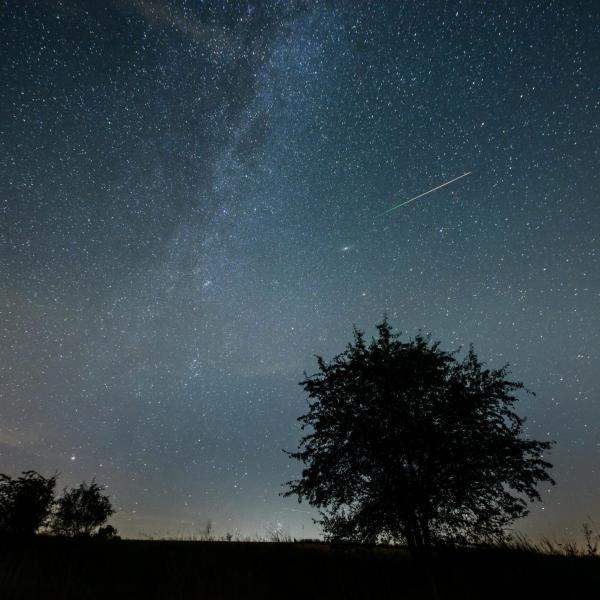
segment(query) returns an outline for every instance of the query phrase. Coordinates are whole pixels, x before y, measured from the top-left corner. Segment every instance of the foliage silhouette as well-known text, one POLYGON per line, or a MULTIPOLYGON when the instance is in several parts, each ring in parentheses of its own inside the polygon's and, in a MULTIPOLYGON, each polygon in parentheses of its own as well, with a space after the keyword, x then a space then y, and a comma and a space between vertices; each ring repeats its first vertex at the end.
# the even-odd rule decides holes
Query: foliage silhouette
POLYGON ((489 371, 478 359, 472 347, 461 362, 422 334, 404 344, 386 320, 377 326, 378 336, 367 345, 363 333, 355 329, 353 342, 329 363, 317 356, 319 372, 300 382, 309 396, 309 411, 299 418, 303 429, 310 428, 310 433, 301 438, 298 451, 288 454, 305 464, 300 480, 289 481, 284 496, 295 495, 321 510, 321 523, 327 538, 359 542, 404 542, 415 552, 448 542, 466 543, 501 538, 507 526, 527 513, 527 501, 541 500, 535 485, 542 481, 554 483, 547 472, 552 465, 542 459, 553 442, 532 440, 523 435, 524 420, 512 410, 517 398, 514 393, 525 388, 522 383, 509 380, 507 367, 489 371))
POLYGON ((0 474, 0 534, 17 537, 28 537, 34 535, 39 528, 46 524, 52 508, 54 497, 54 490, 56 483, 56 475, 47 478, 32 470, 23 472, 19 478, 13 478, 5 474, 0 474))
POLYGON ((119 540, 121 539, 116 528, 109 524, 99 528, 97 532, 93 535, 94 539, 105 541, 112 540, 119 540))
POLYGON ((56 508, 52 523, 52 528, 55 533, 71 537, 90 536, 98 528, 105 524, 107 520, 114 512, 108 497, 102 494, 103 487, 93 481, 89 485, 84 482, 69 491, 65 489, 63 495, 56 501, 56 508))

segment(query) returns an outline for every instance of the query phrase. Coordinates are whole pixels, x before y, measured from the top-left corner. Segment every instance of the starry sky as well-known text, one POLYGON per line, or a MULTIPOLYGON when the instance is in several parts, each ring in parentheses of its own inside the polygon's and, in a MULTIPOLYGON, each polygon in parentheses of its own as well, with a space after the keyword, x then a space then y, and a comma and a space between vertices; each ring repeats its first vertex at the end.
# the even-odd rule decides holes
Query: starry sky
POLYGON ((112 520, 124 536, 195 535, 210 518, 217 534, 261 535, 277 526, 297 537, 317 535, 310 507, 278 496, 283 482, 297 476, 300 468, 281 451, 295 448, 300 434, 296 419, 307 407, 298 380, 315 369, 314 354, 332 357, 350 340, 353 323, 371 334, 384 313, 408 337, 423 329, 450 350, 474 343, 479 356, 494 367, 510 362, 513 375, 538 394, 519 404, 532 436, 558 441, 551 455, 557 485, 518 527, 532 535, 564 536, 576 533, 588 515, 600 522, 600 392, 599 115, 600 5, 594 1, 317 1, 218 2, 194 0, 3 0, 0 13, 0 470, 14 474, 30 467, 48 475, 60 470, 60 487, 93 478, 106 485, 118 512, 112 520), (384 210, 467 172, 471 175, 385 215, 384 210))

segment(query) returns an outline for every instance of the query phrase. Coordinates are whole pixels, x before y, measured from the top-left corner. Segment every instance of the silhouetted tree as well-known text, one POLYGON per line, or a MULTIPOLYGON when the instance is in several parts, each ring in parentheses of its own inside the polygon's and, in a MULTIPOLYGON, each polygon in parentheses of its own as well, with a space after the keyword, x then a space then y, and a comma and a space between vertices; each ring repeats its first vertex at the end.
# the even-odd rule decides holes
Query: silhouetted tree
POLYGON ((55 533, 72 537, 81 536, 90 536, 97 528, 101 527, 114 512, 108 497, 102 494, 103 487, 93 481, 89 485, 84 482, 77 487, 68 491, 65 489, 63 495, 56 501, 56 509, 51 527, 55 533))
POLYGON ((478 359, 472 347, 462 362, 422 335, 404 344, 386 321, 377 326, 379 336, 367 345, 363 333, 355 330, 353 343, 329 363, 318 357, 319 372, 300 382, 309 396, 309 411, 298 420, 311 431, 301 439, 297 453, 287 453, 305 464, 301 479, 288 482, 285 496, 295 495, 320 509, 324 531, 328 538, 363 542, 402 541, 415 551, 443 542, 471 542, 502 536, 506 526, 527 513, 527 501, 541 500, 535 486, 541 481, 554 483, 546 471, 552 466, 542 458, 552 442, 529 440, 523 433, 524 420, 511 409, 517 400, 513 392, 524 389, 523 383, 507 380, 507 367, 488 371, 478 359))
POLYGON ((109 524, 105 526, 99 528, 97 532, 92 536, 96 539, 103 540, 117 540, 121 539, 118 533, 116 528, 109 524))
POLYGON ((45 525, 51 511, 54 499, 54 490, 56 483, 56 475, 47 478, 32 470, 22 472, 21 477, 15 478, 0 473, 0 534, 21 537, 31 536, 41 527, 45 525))

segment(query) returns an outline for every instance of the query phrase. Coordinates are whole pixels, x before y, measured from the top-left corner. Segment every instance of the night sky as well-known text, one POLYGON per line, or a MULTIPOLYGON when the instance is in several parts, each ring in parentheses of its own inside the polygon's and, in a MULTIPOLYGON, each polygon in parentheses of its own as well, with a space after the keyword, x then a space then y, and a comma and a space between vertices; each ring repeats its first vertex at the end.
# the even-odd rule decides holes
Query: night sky
POLYGON ((307 408, 298 380, 316 369, 314 354, 332 357, 351 339, 353 323, 370 335, 383 314, 408 337, 423 329, 450 351, 473 342, 480 357, 496 367, 509 361, 513 375, 538 394, 519 404, 533 437, 558 441, 551 455, 557 484, 518 526, 533 535, 574 536, 588 515, 600 522, 600 214, 599 123, 600 5, 597 1, 431 2, 272 1, 263 3, 148 0, 3 0, 0 12, 0 471, 15 474, 27 468, 60 475, 59 488, 93 478, 106 485, 118 512, 112 521, 124 535, 194 535, 211 519, 216 533, 260 534, 277 526, 297 537, 317 535, 310 507, 278 496, 284 482, 298 475, 300 466, 281 451, 296 448, 300 432, 295 419, 307 408), (383 211, 467 172, 472 174, 387 214, 383 211))

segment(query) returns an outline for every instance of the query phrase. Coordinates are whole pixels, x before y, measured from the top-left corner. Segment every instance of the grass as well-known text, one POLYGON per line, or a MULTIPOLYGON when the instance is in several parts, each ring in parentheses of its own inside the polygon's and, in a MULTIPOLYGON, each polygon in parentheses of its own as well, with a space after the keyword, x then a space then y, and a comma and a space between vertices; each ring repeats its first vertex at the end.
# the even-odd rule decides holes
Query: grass
POLYGON ((415 561, 403 549, 388 547, 367 548, 303 542, 291 543, 247 542, 143 541, 128 540, 86 543, 64 539, 39 536, 27 544, 0 550, 0 596, 1 600, 24 599, 89 599, 138 598, 193 599, 304 598, 309 599, 452 598, 594 598, 600 588, 600 558, 594 556, 547 554, 525 544, 502 548, 443 550, 425 564, 415 561))

